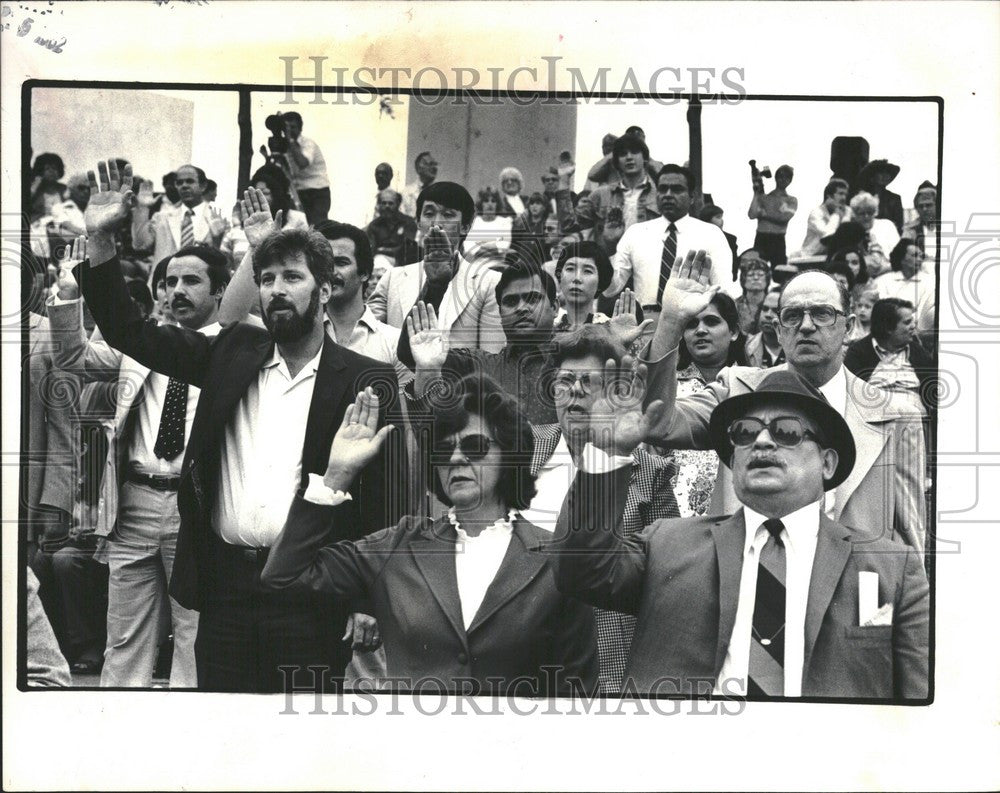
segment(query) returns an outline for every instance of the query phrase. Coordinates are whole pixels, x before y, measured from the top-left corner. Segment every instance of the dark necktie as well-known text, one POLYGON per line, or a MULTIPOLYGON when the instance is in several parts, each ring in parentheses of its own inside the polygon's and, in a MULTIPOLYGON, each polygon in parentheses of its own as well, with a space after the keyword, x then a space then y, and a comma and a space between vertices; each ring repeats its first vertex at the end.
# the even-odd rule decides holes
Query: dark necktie
POLYGON ((784 546, 779 536, 784 527, 779 519, 770 519, 762 525, 770 533, 760 552, 749 661, 747 694, 753 696, 782 696, 784 692, 784 635, 786 591, 785 586, 786 563, 784 546))
POLYGON ((183 450, 188 391, 188 383, 170 377, 167 388, 157 436, 154 446, 154 452, 159 459, 172 460, 183 450))
POLYGON ((181 225, 181 248, 193 245, 195 241, 192 216, 194 211, 188 208, 185 212, 181 225))
POLYGON ((661 305, 663 292, 666 284, 669 279, 671 270, 675 261, 677 253, 677 232, 675 224, 672 221, 668 226, 668 232, 665 238, 661 259, 661 266, 658 289, 656 299, 656 306, 661 305))

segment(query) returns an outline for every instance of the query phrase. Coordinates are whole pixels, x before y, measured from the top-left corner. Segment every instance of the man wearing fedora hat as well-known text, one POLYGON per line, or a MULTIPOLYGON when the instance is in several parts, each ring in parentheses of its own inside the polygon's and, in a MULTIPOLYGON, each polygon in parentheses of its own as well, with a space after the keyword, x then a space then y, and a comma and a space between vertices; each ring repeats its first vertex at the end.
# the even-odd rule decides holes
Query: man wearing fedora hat
MULTIPOLYGON (((879 532, 921 551, 925 545, 924 478, 926 459, 921 412, 895 395, 868 385, 843 367, 844 339, 855 323, 848 294, 830 274, 816 270, 798 274, 784 285, 778 303, 778 338, 787 360, 781 367, 797 374, 821 391, 850 429, 857 447, 857 461, 851 474, 824 498, 824 513, 833 520, 879 532)), ((676 262, 663 293, 663 310, 649 347, 642 356, 648 367, 648 390, 651 398, 662 399, 668 408, 645 440, 667 448, 712 449, 709 427, 712 411, 725 398, 757 389, 767 370, 735 366, 722 369, 717 380, 696 393, 676 397, 677 348, 687 322, 704 310, 717 288, 710 284, 708 257, 701 251, 676 262)), ((730 471, 721 464, 708 513, 718 515, 734 513, 738 503, 730 471)))
POLYGON ((611 430, 600 435, 606 456, 590 450, 567 498, 555 539, 557 587, 593 605, 637 615, 625 685, 640 694, 745 695, 756 698, 789 697, 859 698, 892 701, 925 699, 928 695, 929 587, 918 553, 882 537, 878 527, 849 527, 825 517, 823 496, 849 478, 856 461, 855 443, 848 424, 815 387, 791 371, 777 370, 764 377, 755 390, 728 397, 714 408, 708 427, 712 445, 731 472, 739 507, 732 516, 660 520, 634 536, 620 537, 613 531, 624 508, 631 458, 625 456, 663 407, 654 401, 643 414, 615 393, 604 398, 616 404, 611 430))
POLYGON ((888 186, 900 172, 900 167, 884 159, 877 159, 869 162, 860 172, 856 181, 859 190, 870 192, 879 201, 877 218, 890 220, 895 226, 898 234, 903 231, 903 210, 901 197, 897 194, 888 190, 888 186))

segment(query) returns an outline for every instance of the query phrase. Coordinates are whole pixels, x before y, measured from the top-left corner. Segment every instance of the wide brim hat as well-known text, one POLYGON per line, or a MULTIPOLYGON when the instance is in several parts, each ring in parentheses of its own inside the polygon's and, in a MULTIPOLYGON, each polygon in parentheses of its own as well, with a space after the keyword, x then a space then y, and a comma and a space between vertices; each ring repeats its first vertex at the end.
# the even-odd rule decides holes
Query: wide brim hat
POLYGON ((726 466, 730 468, 734 449, 728 436, 728 428, 732 421, 745 415, 750 409, 765 404, 787 405, 798 409, 808 416, 823 437, 825 446, 838 452, 838 465, 832 477, 824 482, 824 490, 834 489, 847 478, 854 466, 856 458, 856 449, 852 433, 846 421, 829 403, 820 391, 796 374, 787 370, 777 370, 765 376, 754 391, 731 396, 717 405, 710 418, 709 433, 712 446, 726 466))
POLYGON ((871 181, 877 171, 884 170, 890 174, 890 182, 896 178, 900 171, 900 166, 889 162, 887 159, 877 159, 871 161, 863 167, 858 176, 858 181, 862 183, 867 183, 871 181))
POLYGON ((866 232, 862 226, 855 221, 845 221, 838 226, 834 233, 821 238, 821 243, 825 246, 826 250, 832 252, 847 248, 858 247, 864 241, 866 232))

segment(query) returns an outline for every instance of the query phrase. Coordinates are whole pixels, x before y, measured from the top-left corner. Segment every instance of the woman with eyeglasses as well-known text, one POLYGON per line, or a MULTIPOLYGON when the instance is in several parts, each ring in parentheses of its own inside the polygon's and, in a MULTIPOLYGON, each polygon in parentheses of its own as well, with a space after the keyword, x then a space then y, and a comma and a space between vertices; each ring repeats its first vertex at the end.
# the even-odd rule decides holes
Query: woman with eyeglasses
POLYGON ((369 599, 386 651, 389 686, 405 690, 549 696, 596 689, 598 669, 593 609, 557 592, 550 559, 543 549, 552 534, 524 520, 517 511, 527 506, 536 492, 531 466, 534 445, 531 427, 511 397, 486 376, 466 376, 435 402, 430 459, 434 472, 434 493, 451 509, 441 520, 407 515, 397 525, 357 541, 325 545, 326 538, 350 514, 342 507, 353 480, 378 451, 391 428, 377 429, 378 399, 368 388, 348 410, 333 442, 326 476, 312 475, 304 495, 295 498, 282 533, 272 548, 261 579, 265 586, 345 599, 369 599))
MULTIPOLYGON (((685 327, 678 353, 677 396, 692 394, 714 381, 724 367, 734 365, 749 366, 745 351, 746 339, 740 329, 738 309, 733 299, 725 293, 717 292, 707 307, 685 327)), ((682 517, 704 515, 708 509, 716 479, 719 460, 715 451, 683 449, 670 452, 678 471, 672 483, 682 517)))

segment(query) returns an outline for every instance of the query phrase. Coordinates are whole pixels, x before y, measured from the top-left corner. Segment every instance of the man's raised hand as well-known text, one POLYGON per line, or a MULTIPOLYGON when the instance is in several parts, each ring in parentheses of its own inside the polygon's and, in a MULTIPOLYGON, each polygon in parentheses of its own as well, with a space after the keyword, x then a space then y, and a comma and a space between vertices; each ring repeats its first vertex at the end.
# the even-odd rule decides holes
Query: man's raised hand
POLYGON ((646 319, 640 325, 637 321, 636 313, 637 303, 634 292, 626 288, 617 298, 611 320, 607 324, 609 330, 617 343, 626 349, 652 325, 652 319, 646 319))
POLYGON ((665 408, 663 400, 654 400, 644 410, 643 405, 647 372, 644 364, 635 365, 630 357, 626 356, 619 367, 612 358, 605 362, 601 395, 594 401, 591 411, 590 441, 597 447, 610 454, 623 456, 631 454, 636 447, 648 438, 651 430, 662 419, 665 408))
POLYGON ((445 349, 434 306, 418 300, 406 320, 406 329, 409 336, 411 352, 418 372, 440 370, 445 362, 447 353, 445 349))
POLYGON ((268 236, 281 228, 282 214, 280 210, 272 217, 268 201, 261 190, 254 188, 245 190, 244 197, 240 202, 240 211, 244 232, 251 247, 257 248, 268 236))
POLYGON ((340 427, 332 443, 328 467, 324 481, 330 489, 347 491, 360 471, 378 454, 386 438, 393 429, 393 424, 377 429, 379 415, 379 399, 370 386, 358 393, 354 403, 348 407, 340 427))
POLYGON ((88 171, 88 179, 90 190, 90 198, 84 216, 86 228, 89 235, 114 235, 122 222, 129 218, 129 212, 134 200, 134 195, 131 187, 133 179, 131 164, 126 164, 122 173, 119 173, 117 163, 113 159, 98 163, 98 178, 93 171, 88 171))

